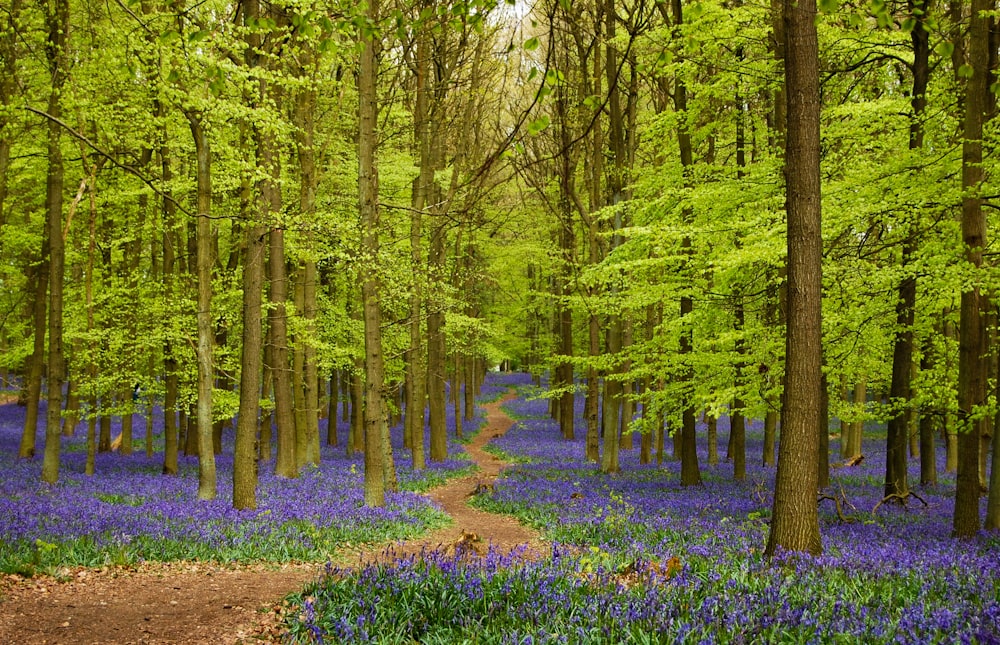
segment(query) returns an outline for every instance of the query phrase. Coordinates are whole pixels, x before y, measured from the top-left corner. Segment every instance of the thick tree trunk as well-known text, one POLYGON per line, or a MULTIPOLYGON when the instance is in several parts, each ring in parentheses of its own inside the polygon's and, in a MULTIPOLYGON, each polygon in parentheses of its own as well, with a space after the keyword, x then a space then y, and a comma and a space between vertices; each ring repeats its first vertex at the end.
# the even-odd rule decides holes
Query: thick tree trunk
MULTIPOLYGON (((253 134, 258 164, 265 169, 267 176, 256 184, 257 211, 246 224, 242 278, 242 331, 240 395, 233 459, 233 508, 238 509, 253 509, 257 508, 258 461, 264 448, 262 439, 258 442, 260 407, 262 391, 264 340, 262 305, 267 247, 267 228, 262 224, 270 209, 272 191, 276 190, 277 171, 273 157, 273 150, 261 128, 253 127, 253 134)), ((248 67, 256 66, 261 36, 251 29, 247 36, 248 49, 246 54, 248 67)), ((244 4, 244 24, 251 24, 260 17, 260 0, 247 0, 244 4)), ((263 100, 266 87, 262 81, 258 88, 257 101, 263 100)), ((265 459, 270 456, 270 448, 268 440, 265 459)))
POLYGON ((785 169, 787 229, 788 304, 782 423, 771 524, 765 553, 771 557, 781 550, 802 551, 817 554, 822 551, 818 519, 817 492, 818 453, 820 427, 822 346, 821 340, 822 250, 820 192, 820 164, 818 42, 816 27, 816 4, 814 0, 785 0, 783 17, 785 29, 785 77, 788 102, 785 169))
MULTIPOLYGON (((963 290, 960 304, 958 409, 959 413, 958 467, 953 527, 955 537, 972 538, 979 529, 980 480, 979 475, 981 424, 977 417, 986 401, 986 376, 982 358, 986 352, 983 324, 984 304, 978 285, 963 290)), ((984 178, 982 142, 985 114, 988 108, 988 19, 981 14, 989 9, 989 0, 973 0, 969 32, 969 60, 973 73, 966 86, 962 168, 963 205, 962 212, 962 238, 967 261, 974 273, 981 267, 987 239, 986 223, 978 190, 984 178)))

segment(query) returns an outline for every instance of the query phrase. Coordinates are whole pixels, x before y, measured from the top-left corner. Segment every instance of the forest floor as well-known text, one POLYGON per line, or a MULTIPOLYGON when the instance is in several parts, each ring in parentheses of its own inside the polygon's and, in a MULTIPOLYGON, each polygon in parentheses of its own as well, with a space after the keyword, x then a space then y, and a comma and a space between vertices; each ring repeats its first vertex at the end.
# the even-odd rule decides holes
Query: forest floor
MULTIPOLYGON (((65 569, 59 577, 24 578, 14 575, 0 576, 0 643, 88 645, 97 643, 162 644, 231 644, 278 641, 283 613, 287 610, 283 598, 321 575, 327 563, 261 564, 246 566, 196 562, 147 563, 129 568, 65 569)), ((505 551, 526 545, 530 553, 546 552, 537 533, 509 517, 476 510, 466 503, 478 488, 490 487, 505 464, 482 448, 491 440, 505 433, 513 422, 499 407, 514 395, 508 397, 484 406, 488 422, 465 448, 480 470, 476 475, 453 480, 426 493, 454 519, 452 526, 426 534, 421 538, 393 545, 378 544, 345 549, 334 564, 342 566, 375 561, 383 557, 460 545, 483 550, 490 544, 505 551)))

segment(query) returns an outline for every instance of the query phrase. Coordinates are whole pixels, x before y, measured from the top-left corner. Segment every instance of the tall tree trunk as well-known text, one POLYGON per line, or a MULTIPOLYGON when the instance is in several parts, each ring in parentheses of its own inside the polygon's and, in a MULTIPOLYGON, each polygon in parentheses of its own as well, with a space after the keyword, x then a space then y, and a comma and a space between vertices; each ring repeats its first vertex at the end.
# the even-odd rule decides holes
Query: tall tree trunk
MULTIPOLYGON (((994 415, 994 430, 992 438, 992 448, 986 517, 984 523, 984 529, 991 531, 1000 531, 1000 441, 998 437, 1000 426, 1000 409, 994 415)), ((1000 380, 996 380, 994 390, 994 396, 1000 402, 1000 380)), ((1000 360, 1000 352, 996 352, 993 359, 1000 360)), ((922 467, 923 465, 923 445, 921 449, 922 467)), ((994 303, 997 308, 1000 314, 1000 304, 994 303)), ((933 435, 930 440, 933 442, 933 435)), ((923 443, 923 433, 921 439, 923 443)))
MULTIPOLYGON (((933 485, 937 483, 937 452, 935 438, 934 416, 926 409, 919 416, 920 454, 920 485, 933 485)), ((920 364, 920 371, 926 372, 932 369, 932 345, 929 341, 925 341, 920 364)))
MULTIPOLYGON (((894 336, 890 398, 893 415, 888 421, 886 442, 885 495, 904 495, 908 492, 907 469, 907 446, 909 430, 908 413, 910 409, 914 335, 913 329, 917 287, 915 275, 909 275, 908 266, 916 249, 919 226, 911 221, 902 231, 907 237, 903 245, 901 262, 905 276, 898 286, 896 309, 897 330, 894 336)), ((916 23, 910 33, 914 55, 911 100, 913 115, 910 128, 909 150, 919 150, 923 142, 923 116, 929 72, 929 33, 925 25, 926 9, 924 0, 908 0, 909 10, 916 23)))
POLYGON ((820 424, 822 347, 821 341, 822 250, 820 192, 820 169, 818 41, 816 27, 816 4, 814 0, 785 0, 783 17, 785 29, 785 78, 788 101, 785 169, 787 228, 788 304, 782 422, 771 525, 765 553, 771 557, 780 550, 801 551, 817 554, 822 551, 818 519, 817 492, 818 452, 820 424))
MULTIPOLYGON (((608 192, 611 197, 610 206, 614 209, 611 240, 609 253, 614 251, 622 242, 621 229, 623 220, 626 153, 625 148, 624 117, 621 105, 619 67, 619 53, 615 44, 617 17, 614 1, 608 0, 604 5, 606 42, 604 63, 605 79, 608 85, 608 142, 611 166, 608 173, 608 192)), ((604 381, 604 395, 602 413, 602 429, 604 436, 601 471, 605 473, 616 473, 619 469, 620 434, 619 429, 623 384, 618 375, 621 369, 618 364, 623 340, 623 322, 620 314, 612 313, 609 317, 606 336, 606 352, 613 364, 604 381)), ((617 297, 620 290, 620 283, 615 279, 610 288, 613 297, 617 297)))
POLYGON ((48 281, 49 276, 48 263, 49 249, 48 238, 46 235, 41 252, 42 261, 31 269, 29 283, 33 283, 33 351, 29 359, 25 389, 26 413, 18 454, 19 458, 31 458, 35 456, 42 377, 44 369, 48 281))
POLYGON ((49 240, 48 360, 47 365, 47 406, 45 444, 41 478, 48 483, 55 483, 58 479, 60 460, 62 386, 64 372, 63 347, 63 302, 64 242, 62 234, 63 181, 64 175, 61 145, 61 127, 54 119, 60 118, 62 110, 61 98, 63 86, 68 74, 69 58, 67 48, 70 25, 68 0, 52 0, 46 7, 46 25, 48 32, 46 52, 50 73, 49 115, 47 144, 48 168, 46 183, 47 234, 49 240))
POLYGON ((425 263, 423 247, 423 211, 428 207, 429 193, 434 182, 434 169, 431 157, 431 135, 429 107, 431 76, 430 34, 428 28, 422 28, 417 31, 416 96, 414 116, 415 137, 420 163, 419 173, 413 183, 411 201, 413 207, 410 216, 410 265, 413 282, 409 300, 409 327, 410 343, 408 351, 407 369, 408 405, 405 418, 407 436, 410 442, 412 467, 415 471, 426 468, 425 441, 425 424, 427 405, 427 356, 423 332, 423 293, 425 277, 425 263))
MULTIPOLYGON (((385 505, 385 475, 383 459, 383 412, 382 391, 384 379, 379 299, 380 293, 377 264, 379 244, 378 177, 375 153, 376 141, 375 129, 378 110, 376 91, 377 56, 374 34, 363 39, 360 66, 358 77, 359 109, 359 192, 363 250, 368 264, 362 268, 361 287, 362 291, 365 349, 365 475, 364 497, 366 506, 379 507, 385 505)), ((371 0, 368 7, 368 19, 375 25, 379 14, 378 0, 371 0)))
POLYGON ((338 417, 337 410, 339 395, 338 370, 335 368, 330 370, 329 386, 330 394, 329 392, 327 419, 328 423, 326 444, 329 446, 337 446, 339 441, 337 430, 338 417))
MULTIPOLYGON (((680 299, 680 314, 682 323, 680 342, 680 353, 685 364, 683 368, 683 378, 686 384, 682 406, 681 449, 681 485, 696 485, 701 483, 701 476, 698 462, 696 438, 696 415, 694 407, 694 370, 691 362, 693 355, 693 326, 691 320, 693 309, 693 297, 685 290, 680 299)), ((693 165, 693 155, 691 137, 687 123, 687 100, 686 85, 680 77, 675 80, 674 104, 681 123, 677 130, 678 142, 682 166, 684 170, 686 184, 690 184, 690 172, 693 165)), ((672 6, 675 28, 683 24, 682 0, 672 0, 672 6)), ((692 252, 692 241, 689 234, 685 233, 681 245, 686 259, 685 263, 689 263, 692 252)), ((684 224, 688 226, 693 225, 693 211, 690 205, 685 205, 683 213, 684 224)))
MULTIPOLYGON (((246 238, 243 249, 244 255, 242 271, 242 331, 239 406, 233 457, 233 509, 253 509, 257 508, 258 460, 261 447, 258 442, 264 338, 262 306, 265 269, 267 230, 262 221, 267 216, 271 202, 271 191, 275 190, 276 171, 271 147, 260 127, 253 127, 253 136, 256 145, 258 165, 265 169, 266 177, 258 182, 256 188, 257 213, 252 214, 244 229, 246 238)), ((251 28, 247 35, 246 65, 256 67, 261 35, 251 28)), ((260 0, 247 0, 244 4, 244 24, 250 26, 260 17, 260 0)), ((258 87, 257 101, 263 100, 266 88, 262 79, 258 87)))
MULTIPOLYGON (((287 311, 288 283, 285 262, 284 229, 272 224, 269 234, 270 309, 268 318, 272 343, 272 369, 275 406, 274 412, 277 431, 277 454, 275 473, 281 477, 298 478, 295 429, 293 414, 292 396, 288 350, 287 311)), ((273 195, 272 212, 280 212, 280 195, 273 195)))
MULTIPOLYGON (((316 331, 318 269, 315 254, 313 234, 310 228, 305 235, 306 256, 301 265, 302 301, 301 314, 303 318, 306 338, 303 343, 304 381, 303 401, 305 428, 304 462, 318 465, 320 461, 319 398, 318 386, 319 380, 317 351, 314 340, 316 331)), ((307 221, 315 217, 316 209, 316 193, 319 180, 315 147, 315 126, 316 92, 311 86, 298 92, 296 106, 297 142, 300 176, 300 212, 307 221)), ((303 61, 303 69, 314 75, 316 64, 307 52, 303 61)), ((309 52, 308 44, 304 49, 309 52)))
MULTIPOLYGON (((291 337, 292 347, 292 362, 291 377, 293 412, 293 423, 295 431, 295 440, 296 468, 301 469, 307 462, 306 458, 307 448, 306 407, 305 398, 306 392, 304 343, 300 333, 296 333, 291 337)), ((291 276, 294 308, 297 318, 301 317, 304 307, 303 268, 301 262, 291 276)))
MULTIPOLYGON (((960 307, 958 404, 960 427, 958 443, 958 466, 953 528, 955 537, 970 538, 979 530, 980 483, 979 478, 980 422, 977 417, 986 400, 986 385, 982 357, 985 353, 983 321, 984 305, 978 286, 963 288, 960 307)), ((962 168, 963 206, 962 211, 962 239, 967 261, 973 272, 978 272, 982 263, 987 231, 979 190, 984 178, 982 144, 985 115, 988 108, 988 18, 982 14, 989 9, 990 0, 973 0, 969 32, 969 60, 973 73, 966 86, 962 168)))
MULTIPOLYGON (((168 338, 163 345, 164 393, 163 413, 164 419, 164 451, 162 472, 166 475, 173 475, 178 473, 178 421, 177 416, 178 388, 177 363, 172 342, 168 338)), ((164 303, 171 303, 174 290, 176 227, 175 215, 176 207, 168 188, 163 195, 162 206, 164 234, 162 243, 163 247, 162 274, 164 303)), ((172 179, 170 148, 165 143, 160 147, 161 177, 164 185, 169 187, 172 179)), ((156 116, 161 119, 166 115, 162 104, 156 103, 156 116)), ((161 134, 164 142, 168 139, 165 125, 161 134)))
POLYGON ((217 487, 213 440, 212 411, 212 399, 214 375, 213 366, 213 344, 214 338, 211 309, 212 281, 212 232, 210 215, 211 201, 211 151, 207 132, 200 116, 188 113, 188 118, 197 153, 197 287, 198 295, 197 324, 198 334, 197 351, 198 373, 197 400, 197 428, 199 467, 198 499, 209 500, 216 498, 217 487))
MULTIPOLYGON (((444 316, 442 308, 443 304, 439 299, 431 305, 427 318, 427 343, 428 349, 427 372, 427 389, 429 404, 430 458, 433 461, 443 461, 447 456, 447 431, 445 417, 446 400, 445 383, 445 342, 443 330, 444 316)), ((445 256, 445 238, 446 234, 445 221, 435 223, 432 234, 429 259, 432 284, 442 284, 445 256)))

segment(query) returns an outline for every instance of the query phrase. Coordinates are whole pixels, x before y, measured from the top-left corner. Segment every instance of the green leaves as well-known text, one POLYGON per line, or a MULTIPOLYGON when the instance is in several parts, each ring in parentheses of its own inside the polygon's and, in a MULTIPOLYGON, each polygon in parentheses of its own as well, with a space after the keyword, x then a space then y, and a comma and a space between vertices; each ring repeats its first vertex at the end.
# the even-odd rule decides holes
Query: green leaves
POLYGON ((954 45, 951 41, 943 40, 934 48, 935 53, 943 58, 950 58, 954 51, 954 45))
POLYGON ((528 124, 528 131, 530 135, 535 136, 539 134, 550 126, 550 119, 547 115, 543 115, 528 124))
POLYGON ((532 51, 536 50, 539 46, 539 41, 538 37, 532 37, 525 41, 522 46, 525 51, 532 51))

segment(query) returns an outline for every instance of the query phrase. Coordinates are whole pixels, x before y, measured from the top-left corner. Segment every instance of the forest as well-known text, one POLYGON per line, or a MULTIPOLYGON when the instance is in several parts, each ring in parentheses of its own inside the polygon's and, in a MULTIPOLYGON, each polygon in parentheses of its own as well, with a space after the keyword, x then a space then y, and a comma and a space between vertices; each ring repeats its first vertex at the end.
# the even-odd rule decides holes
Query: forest
MULTIPOLYGON (((1000 548, 998 285, 988 227, 1000 204, 996 165, 1000 32, 994 0, 680 0, 228 1, 11 0, 0 11, 0 416, 4 470, 0 571, 32 573, 110 560, 330 560, 341 544, 409 539, 450 521, 419 494, 484 467, 463 452, 477 432, 494 432, 481 406, 501 400, 514 428, 490 448, 511 467, 494 482, 477 483, 472 505, 518 518, 553 543, 546 564, 515 564, 509 552, 483 554, 483 586, 501 569, 570 580, 569 596, 614 586, 653 596, 682 591, 697 608, 720 593, 711 576, 761 592, 783 568, 832 584, 809 567, 835 558, 839 588, 863 588, 848 563, 878 561, 847 549, 844 541, 894 540, 909 530, 969 558, 942 570, 980 572, 1000 548), (743 527, 725 552, 751 569, 712 568, 708 545, 668 537, 684 530, 718 532, 727 521, 743 527), (184 502, 120 535, 134 518, 101 511, 77 527, 58 508, 96 504, 151 510, 152 499, 184 502), (585 500, 605 531, 594 534, 557 510, 567 500, 585 500), (650 486, 662 486, 679 505, 657 515, 650 486), (676 512, 701 528, 663 526, 676 512), (569 478, 576 489, 546 502, 569 478), (755 505, 728 508, 741 495, 755 505)), ((714 614, 686 632, 678 621, 611 633, 606 624, 551 627, 571 642, 671 642, 702 637, 738 641, 738 623, 714 614)), ((1000 630, 1000 594, 995 579, 974 590, 941 586, 927 607, 955 601, 962 635, 994 643, 1000 630)), ((796 614, 795 630, 822 621, 821 641, 846 634, 887 642, 911 617, 897 612, 900 592, 887 590, 888 631, 796 614)), ((336 585, 355 576, 432 576, 450 568, 405 559, 332 576, 313 594, 333 604, 336 585)), ((291 639, 367 642, 366 631, 313 617, 288 627, 291 639)), ((916 642, 948 639, 941 615, 929 608, 911 631, 916 642)), ((521 642, 547 613, 495 633, 496 641, 521 642)), ((907 561, 891 578, 908 590, 922 565, 907 561)), ((399 643, 437 632, 413 616, 399 643)), ((779 630, 764 615, 756 638, 773 641, 779 630)), ((611 593, 606 618, 624 607, 611 593)))

